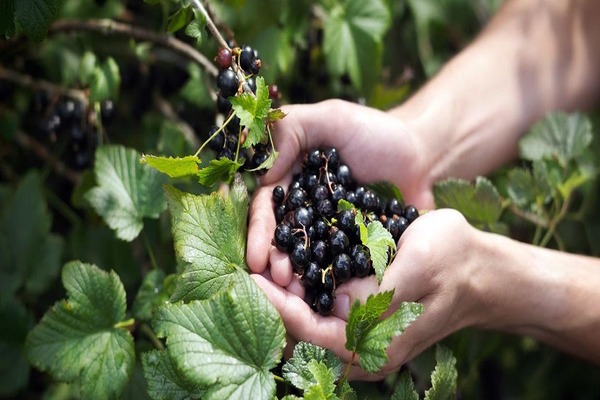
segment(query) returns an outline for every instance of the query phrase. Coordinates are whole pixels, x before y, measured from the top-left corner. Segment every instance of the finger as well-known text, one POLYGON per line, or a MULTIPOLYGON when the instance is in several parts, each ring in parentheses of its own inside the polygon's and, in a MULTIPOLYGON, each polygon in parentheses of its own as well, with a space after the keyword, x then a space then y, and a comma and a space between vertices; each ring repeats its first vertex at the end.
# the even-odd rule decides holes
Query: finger
POLYGON ((280 251, 274 247, 271 247, 269 261, 271 273, 274 282, 280 286, 285 287, 289 285, 292 279, 293 273, 291 263, 288 254, 284 253, 280 251))
POLYGON ((271 247, 271 241, 275 226, 275 220, 272 201, 272 194, 273 186, 266 186, 258 189, 255 194, 251 204, 250 212, 250 216, 248 228, 246 258, 250 270, 256 273, 260 273, 264 271, 266 267, 271 247))
POLYGON ((334 306, 333 315, 347 322, 350 308, 353 303, 358 300, 363 305, 369 295, 374 294, 378 292, 378 285, 376 276, 372 275, 364 278, 354 278, 337 287, 335 292, 336 296, 334 306))
POLYGON ((259 275, 253 274, 252 276, 256 283, 261 287, 280 314, 286 328, 287 333, 299 341, 306 341, 321 347, 330 349, 344 361, 349 362, 351 358, 351 353, 345 349, 345 334, 346 322, 334 316, 323 317, 313 312, 303 299, 271 282, 268 281, 259 275))

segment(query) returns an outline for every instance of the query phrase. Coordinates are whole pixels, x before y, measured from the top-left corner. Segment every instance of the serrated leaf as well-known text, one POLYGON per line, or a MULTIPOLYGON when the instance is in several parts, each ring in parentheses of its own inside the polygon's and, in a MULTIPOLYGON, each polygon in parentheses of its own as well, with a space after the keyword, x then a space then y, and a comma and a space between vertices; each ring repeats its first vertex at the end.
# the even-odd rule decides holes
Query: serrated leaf
POLYGON ((568 162, 575 159, 584 152, 592 140, 592 126, 590 121, 585 115, 580 113, 568 114, 559 112, 549 114, 544 118, 533 126, 529 133, 522 138, 519 143, 520 152, 522 157, 529 160, 553 159, 557 159, 562 166, 566 166, 568 162))
POLYGON ((207 300, 196 300, 186 304, 179 303, 165 305, 159 310, 155 322, 156 334, 167 338, 167 345, 170 356, 185 379, 196 383, 206 390, 204 399, 240 398, 249 399, 272 399, 275 394, 275 382, 270 370, 276 366, 282 357, 285 340, 285 331, 281 318, 259 287, 245 274, 230 290, 222 292, 207 300))
POLYGON ((267 117, 267 122, 270 123, 275 122, 284 118, 287 114, 284 113, 281 109, 278 108, 269 110, 267 117))
POLYGON ((190 264, 181 275, 176 284, 176 288, 172 300, 184 300, 205 299, 226 288, 239 279, 240 274, 246 274, 247 266, 245 261, 248 203, 249 203, 247 190, 239 176, 235 181, 228 196, 224 197, 216 192, 209 195, 195 195, 182 192, 172 187, 166 187, 165 191, 171 216, 173 238, 177 256, 190 264))
POLYGON ((533 167, 533 171, 522 168, 514 168, 508 172, 508 181, 506 189, 508 195, 512 202, 519 207, 524 208, 531 208, 537 204, 544 204, 552 195, 552 188, 549 181, 548 172, 543 161, 535 161, 533 167))
POLYGON ((456 359, 448 348, 438 344, 436 347, 436 366, 431 376, 432 387, 425 392, 425 400, 443 400, 455 397, 457 381, 456 359))
POLYGON ((85 197, 96 211, 116 233, 117 237, 126 241, 131 241, 137 237, 143 227, 143 218, 157 218, 166 207, 166 203, 162 194, 162 186, 168 178, 155 170, 139 163, 140 155, 137 151, 118 145, 101 146, 96 151, 94 171, 98 185, 86 193, 85 197))
POLYGON ((138 320, 143 320, 147 321, 151 320, 158 307, 168 301, 173 293, 175 275, 166 276, 162 270, 155 269, 149 272, 144 278, 132 306, 132 315, 138 320))
POLYGON ((263 141, 266 137, 265 128, 271 105, 271 101, 269 97, 269 91, 262 76, 257 76, 255 81, 256 83, 256 92, 255 96, 248 93, 244 93, 238 96, 230 98, 234 112, 240 119, 240 125, 245 126, 249 129, 249 133, 243 145, 244 148, 249 148, 263 141))
POLYGON ((380 0, 366 2, 359 0, 349 0, 341 4, 338 4, 331 12, 325 22, 323 49, 325 53, 328 67, 332 74, 339 76, 347 73, 356 87, 362 90, 365 86, 365 79, 369 72, 376 72, 380 61, 382 39, 391 22, 391 15, 387 6, 384 1, 380 0), (377 68, 373 68, 375 63, 377 68))
POLYGON ((381 283, 385 271, 388 265, 388 255, 390 251, 393 254, 396 250, 396 244, 390 232, 378 221, 371 221, 366 227, 366 236, 362 234, 364 230, 360 227, 361 233, 361 238, 362 242, 369 250, 372 262, 379 284, 381 283))
POLYGON ((32 40, 38 42, 42 41, 46 35, 50 24, 58 12, 59 6, 58 0, 18 0, 15 4, 15 18, 18 23, 23 29, 26 35, 32 40))
POLYGON ((38 173, 33 170, 23 178, 14 192, 7 191, 0 213, 0 300, 10 297, 22 287, 28 294, 35 295, 42 293, 53 283, 59 272, 64 243, 61 237, 50 233, 52 221, 43 192, 42 182, 38 173))
POLYGON ((197 156, 173 157, 168 157, 149 155, 142 155, 140 162, 147 165, 172 178, 178 178, 191 176, 195 176, 198 172, 199 168, 198 166, 201 161, 197 156))
POLYGON ((186 34, 196 40, 196 44, 200 45, 203 35, 204 30, 206 23, 206 19, 204 15, 200 12, 194 9, 194 18, 190 22, 186 28, 185 31, 186 34))
POLYGON ((0 2, 0 35, 9 38, 15 34, 15 0, 4 0, 0 2))
POLYGON ((406 371, 402 372, 396 383, 394 387, 394 391, 392 395, 391 400, 419 400, 419 396, 414 387, 414 383, 411 376, 409 370, 404 370, 406 371))
POLYGON ((186 381, 169 355, 167 351, 162 351, 154 350, 148 352, 142 353, 141 357, 142 361, 144 376, 148 384, 148 393, 152 399, 159 400, 175 400, 198 399, 202 398, 203 394, 201 388, 191 382, 186 381))
POLYGON ((327 368, 331 369, 333 378, 335 381, 341 376, 343 364, 339 358, 331 351, 307 342, 298 342, 294 348, 292 357, 286 362, 282 368, 283 377, 298 389, 305 390, 317 383, 314 376, 307 367, 310 361, 315 361, 324 364, 327 368))
POLYGON ((452 208, 461 212, 470 223, 479 228, 488 228, 497 223, 503 210, 502 201, 494 185, 487 179, 479 176, 474 184, 462 179, 448 179, 439 183, 434 186, 434 195, 437 208, 452 208))
POLYGON ((105 62, 95 67, 93 71, 90 83, 90 95, 89 97, 91 101, 98 102, 110 99, 115 99, 118 97, 120 84, 120 74, 118 65, 112 57, 108 57, 105 62))
POLYGON ((219 182, 227 182, 231 180, 235 174, 243 164, 229 159, 225 157, 222 157, 218 159, 212 159, 209 161, 209 165, 199 170, 196 175, 200 184, 204 186, 210 187, 219 182))
POLYGON ((167 27, 167 33, 173 33, 183 28, 187 24, 189 19, 191 15, 191 11, 189 8, 181 7, 176 13, 169 17, 169 21, 167 27))
POLYGON ((387 291, 376 295, 370 295, 362 306, 357 300, 351 307, 346 328, 346 349, 357 353, 360 357, 360 365, 366 372, 377 373, 388 361, 386 349, 393 337, 402 334, 407 327, 423 312, 422 304, 405 302, 390 316, 382 320, 380 318, 390 305, 394 291, 387 291))
POLYGON ((309 400, 327 400, 338 399, 334 392, 336 387, 334 382, 335 380, 332 370, 322 363, 315 360, 310 360, 307 365, 307 368, 309 372, 314 378, 315 383, 305 390, 304 395, 304 399, 309 400))
POLYGON ((19 391, 26 387, 29 380, 30 370, 30 366, 24 354, 23 345, 27 334, 33 325, 33 316, 17 298, 10 298, 6 301, 0 302, 0 318, 3 327, 0 331, 0 363, 0 398, 16 398, 19 391))
POLYGON ((121 393, 133 371, 135 360, 135 355, 132 337, 127 329, 118 326, 125 318, 126 306, 125 291, 117 274, 103 271, 95 266, 75 261, 65 265, 62 272, 62 280, 69 298, 57 302, 44 316, 41 321, 28 335, 26 343, 27 357, 34 366, 49 373, 58 381, 75 382, 79 384, 83 398, 116 398, 121 393))
POLYGON ((358 398, 357 394, 354 390, 350 385, 347 380, 344 380, 341 384, 341 386, 339 383, 336 389, 336 393, 337 397, 341 400, 358 400, 358 398))

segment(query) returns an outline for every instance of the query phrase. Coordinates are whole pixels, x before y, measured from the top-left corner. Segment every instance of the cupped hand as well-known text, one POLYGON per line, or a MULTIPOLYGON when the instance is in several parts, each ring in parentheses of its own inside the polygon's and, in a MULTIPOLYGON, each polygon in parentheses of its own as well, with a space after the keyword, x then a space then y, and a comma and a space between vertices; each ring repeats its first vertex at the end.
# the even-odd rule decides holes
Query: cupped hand
POLYGON ((421 144, 417 136, 412 134, 402 120, 388 113, 371 108, 339 100, 329 100, 317 104, 288 106, 282 110, 288 115, 274 126, 274 141, 279 157, 274 165, 262 179, 260 188, 256 191, 251 205, 247 246, 247 262, 253 273, 264 273, 269 265, 268 277, 281 287, 287 287, 292 280, 293 275, 288 256, 274 248, 271 243, 276 224, 272 200, 272 189, 280 184, 286 191, 294 173, 300 172, 303 156, 307 151, 321 147, 336 147, 343 162, 349 166, 354 180, 361 183, 387 181, 399 186, 407 201, 424 210, 432 207, 431 183, 427 175, 427 164, 421 144))
POLYGON ((470 226, 461 214, 452 209, 430 211, 418 218, 405 232, 399 241, 397 255, 386 271, 379 287, 374 276, 360 279, 355 278, 337 287, 334 315, 323 317, 311 310, 303 299, 304 291, 297 278, 292 279, 287 287, 278 286, 267 276, 256 274, 252 275, 278 310, 286 327, 288 338, 287 356, 297 341, 307 341, 332 350, 346 363, 351 362, 351 353, 345 349, 345 330, 350 305, 357 299, 363 303, 370 294, 394 290, 393 300, 388 313, 394 312, 404 300, 424 304, 424 312, 402 335, 393 339, 388 349, 389 362, 379 374, 369 375, 359 368, 357 359, 351 368, 350 379, 374 380, 379 379, 399 369, 401 365, 446 336, 464 327, 473 325, 477 304, 472 294, 471 281, 476 274, 478 266, 485 264, 485 253, 479 243, 479 231, 470 226))

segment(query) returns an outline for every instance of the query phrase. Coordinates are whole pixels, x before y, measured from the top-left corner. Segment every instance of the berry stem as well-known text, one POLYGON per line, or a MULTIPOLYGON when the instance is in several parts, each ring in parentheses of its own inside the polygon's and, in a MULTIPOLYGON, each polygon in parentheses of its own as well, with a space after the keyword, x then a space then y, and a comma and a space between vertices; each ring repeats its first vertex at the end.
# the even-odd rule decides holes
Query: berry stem
POLYGON ((161 350, 165 350, 165 346, 164 345, 158 338, 154 332, 147 323, 142 323, 139 327, 141 332, 148 338, 157 349, 161 350))
POLYGON ((222 131, 233 118, 236 114, 232 112, 229 116, 227 120, 204 142, 196 152, 194 155, 196 157, 199 155, 206 145, 222 131))
POLYGON ((345 371, 344 374, 338 383, 338 387, 339 387, 346 381, 350 371, 350 369, 353 364, 356 354, 356 352, 352 352, 351 359, 349 363, 348 363, 345 371))

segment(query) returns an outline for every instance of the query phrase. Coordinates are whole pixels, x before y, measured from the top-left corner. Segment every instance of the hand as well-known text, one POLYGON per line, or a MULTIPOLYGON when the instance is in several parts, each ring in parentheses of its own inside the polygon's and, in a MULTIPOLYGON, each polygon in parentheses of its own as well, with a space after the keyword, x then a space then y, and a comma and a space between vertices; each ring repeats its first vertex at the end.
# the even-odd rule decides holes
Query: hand
POLYGON ((312 105, 289 106, 283 110, 288 115, 274 127, 275 146, 280 155, 273 167, 261 180, 261 187, 256 191, 250 212, 247 252, 247 261, 251 270, 256 273, 263 273, 270 264, 270 277, 278 286, 287 287, 292 279, 292 269, 287 255, 280 252, 270 244, 276 224, 271 196, 274 187, 279 184, 286 189, 294 173, 300 171, 303 155, 309 150, 319 147, 332 146, 337 148, 342 159, 350 168, 355 180, 366 183, 384 180, 396 184, 402 191, 406 200, 420 208, 431 208, 433 204, 430 180, 427 175, 427 163, 423 158, 427 154, 416 135, 411 135, 402 120, 388 113, 340 100, 332 100, 312 105))
POLYGON ((424 305, 426 311, 400 336, 395 338, 388 348, 389 362, 378 375, 368 375, 356 365, 351 368, 350 379, 377 380, 399 369, 401 365, 449 334, 475 323, 473 316, 478 314, 477 302, 470 285, 476 267, 486 259, 484 248, 479 240, 480 232, 470 226, 460 213, 449 209, 429 212, 418 218, 405 232, 398 243, 398 252, 393 263, 386 270, 380 288, 374 275, 363 279, 354 278, 337 288, 334 314, 327 317, 322 317, 310 309, 303 299, 303 288, 296 278, 284 289, 264 276, 255 274, 253 276, 280 313, 287 330, 288 338, 287 356, 291 355, 291 350, 298 341, 307 341, 332 350, 346 363, 350 361, 352 354, 345 349, 345 329, 350 304, 358 299, 363 303, 370 294, 394 289, 394 295, 389 312, 394 312, 403 301, 415 301, 424 305))

